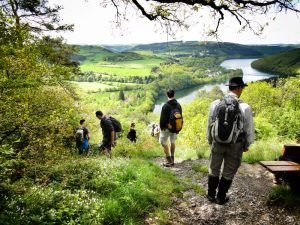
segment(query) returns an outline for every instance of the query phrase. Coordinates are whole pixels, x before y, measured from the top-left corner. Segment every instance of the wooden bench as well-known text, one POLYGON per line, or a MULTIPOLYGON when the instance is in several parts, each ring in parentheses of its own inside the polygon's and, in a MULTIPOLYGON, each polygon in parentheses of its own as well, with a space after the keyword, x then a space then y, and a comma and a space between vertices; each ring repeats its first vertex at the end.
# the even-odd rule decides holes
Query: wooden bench
POLYGON ((296 163, 297 162, 287 161, 260 161, 260 164, 268 170, 273 173, 283 173, 287 172, 289 173, 293 172, 297 173, 300 172, 300 164, 296 163))
POLYGON ((298 144, 294 144, 290 145, 284 145, 283 149, 282 150, 282 155, 275 161, 260 161, 260 164, 264 167, 269 171, 274 174, 277 181, 281 179, 282 180, 289 185, 292 191, 298 194, 300 194, 300 145, 298 144))

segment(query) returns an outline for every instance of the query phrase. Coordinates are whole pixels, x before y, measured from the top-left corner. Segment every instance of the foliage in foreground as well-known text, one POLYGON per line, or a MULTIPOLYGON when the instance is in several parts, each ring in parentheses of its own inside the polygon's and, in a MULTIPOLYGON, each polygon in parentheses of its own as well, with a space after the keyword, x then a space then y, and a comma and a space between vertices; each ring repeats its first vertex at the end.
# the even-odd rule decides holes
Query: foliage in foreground
POLYGON ((163 208, 170 204, 170 195, 176 195, 186 188, 170 172, 166 172, 153 163, 142 160, 129 160, 119 159, 107 160, 99 158, 89 158, 81 159, 65 159, 63 164, 61 161, 54 164, 49 163, 45 165, 36 165, 30 167, 23 178, 12 184, 7 184, 5 197, 1 199, 1 205, 0 224, 133 224, 137 224, 147 214, 154 211, 156 209, 163 208))
POLYGON ((269 196, 268 203, 272 205, 281 205, 285 207, 296 207, 300 205, 300 196, 298 196, 292 193, 289 188, 288 186, 277 186, 273 188, 269 196))

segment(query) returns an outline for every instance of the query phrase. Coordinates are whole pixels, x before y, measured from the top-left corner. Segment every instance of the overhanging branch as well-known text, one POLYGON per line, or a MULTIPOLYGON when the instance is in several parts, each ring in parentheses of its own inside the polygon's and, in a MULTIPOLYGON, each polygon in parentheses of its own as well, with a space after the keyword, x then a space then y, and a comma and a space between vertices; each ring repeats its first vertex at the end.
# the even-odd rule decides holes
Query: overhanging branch
MULTIPOLYGON (((298 13, 300 12, 299 9, 297 9, 294 1, 284 0, 273 0, 269 1, 267 0, 263 1, 259 0, 226 0, 222 1, 210 0, 148 0, 144 1, 140 0, 132 0, 130 1, 142 14, 142 15, 152 21, 161 19, 167 21, 172 22, 180 26, 184 25, 184 21, 178 19, 178 15, 170 10, 173 5, 178 4, 189 6, 205 6, 215 11, 218 15, 216 27, 213 33, 217 33, 221 23, 221 21, 225 19, 225 15, 226 11, 229 15, 232 15, 236 19, 240 26, 244 26, 249 28, 252 30, 251 20, 247 18, 243 15, 242 11, 253 13, 262 14, 269 12, 271 8, 275 8, 279 12, 285 9, 291 11, 298 13), (151 5, 149 4, 154 4, 156 3, 155 7, 161 7, 166 10, 161 12, 154 9, 150 11, 151 5), (168 13, 164 13, 167 11, 168 13)), ((127 4, 128 4, 128 0, 120 0, 127 4)), ((115 0, 110 0, 114 3, 115 0)))

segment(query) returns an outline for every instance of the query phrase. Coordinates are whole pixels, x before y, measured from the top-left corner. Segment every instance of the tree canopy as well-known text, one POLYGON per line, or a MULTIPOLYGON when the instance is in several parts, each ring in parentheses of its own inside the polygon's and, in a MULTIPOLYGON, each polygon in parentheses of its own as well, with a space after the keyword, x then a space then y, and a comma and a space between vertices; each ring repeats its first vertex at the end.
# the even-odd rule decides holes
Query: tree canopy
POLYGON ((61 7, 51 8, 47 6, 47 1, 40 1, 32 0, 26 1, 16 0, 0 1, 0 112, 0 150, 5 149, 12 154, 18 155, 19 153, 28 155, 42 154, 48 150, 53 150, 55 146, 63 146, 63 139, 68 135, 72 134, 72 129, 70 120, 73 109, 72 91, 64 81, 73 73, 77 71, 77 63, 72 61, 70 56, 75 52, 75 48, 64 43, 61 38, 52 38, 36 31, 45 30, 67 30, 70 26, 59 25, 58 11, 61 7))
POLYGON ((57 5, 52 7, 48 5, 48 0, 0 0, 0 18, 2 19, 6 18, 5 24, 8 26, 15 25, 13 26, 19 27, 22 25, 27 27, 31 30, 36 32, 45 31, 53 31, 72 30, 73 26, 72 25, 62 24, 60 23, 59 12, 63 7, 57 5))
POLYGON ((258 21, 254 21, 251 19, 251 15, 259 15, 275 13, 276 14, 281 12, 292 11, 298 13, 300 12, 296 5, 300 1, 288 0, 145 0, 147 1, 139 0, 110 0, 105 2, 105 6, 109 1, 116 9, 117 20, 120 21, 123 16, 126 15, 126 10, 128 6, 132 6, 142 15, 152 21, 158 21, 163 24, 170 26, 177 25, 185 27, 189 27, 186 21, 190 16, 195 14, 197 15, 205 9, 210 11, 214 20, 215 18, 215 27, 209 30, 209 34, 216 35, 223 20, 230 16, 234 17, 242 29, 249 29, 258 34, 261 32, 266 24, 263 24, 258 21))

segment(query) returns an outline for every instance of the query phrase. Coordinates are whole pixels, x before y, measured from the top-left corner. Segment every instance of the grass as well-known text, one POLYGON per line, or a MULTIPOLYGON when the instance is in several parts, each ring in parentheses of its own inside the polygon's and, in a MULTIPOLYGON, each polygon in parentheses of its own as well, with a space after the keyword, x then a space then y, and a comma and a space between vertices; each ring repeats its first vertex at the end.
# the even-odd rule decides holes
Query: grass
POLYGON ((196 172, 200 172, 206 174, 208 174, 209 170, 208 172, 208 167, 209 166, 198 163, 196 163, 192 165, 192 169, 196 172))
POLYGON ((259 140, 254 142, 250 147, 249 151, 244 153, 243 157, 243 161, 247 162, 248 163, 255 163, 264 160, 274 160, 274 159, 279 157, 281 154, 280 150, 281 150, 284 144, 293 142, 291 140, 283 139, 282 139, 278 137, 274 137, 276 138, 271 138, 264 140, 259 140))
POLYGON ((131 83, 125 83, 109 81, 104 81, 101 83, 106 85, 113 86, 141 86, 145 84, 131 83))
POLYGON ((128 76, 146 76, 150 75, 152 67, 159 66, 165 59, 154 56, 148 52, 144 51, 141 57, 136 53, 115 53, 99 46, 80 46, 80 51, 78 55, 82 57, 81 63, 80 67, 82 71, 92 71, 100 73, 106 73, 111 75, 128 76), (119 58, 129 59, 126 61, 105 61, 106 57, 110 58, 121 57, 119 58), (139 57, 139 59, 135 58, 135 60, 133 56, 139 57))
POLYGON ((187 188, 187 189, 192 190, 198 194, 201 195, 205 195, 206 191, 203 187, 198 184, 194 182, 193 181, 192 179, 188 178, 184 179, 182 181, 187 188))
POLYGON ((80 88, 86 91, 93 91, 104 90, 106 88, 110 88, 115 86, 107 84, 106 84, 99 82, 75 82, 73 81, 70 83, 74 84, 80 88))
POLYGON ((289 188, 288 186, 277 186, 273 188, 270 194, 268 199, 268 203, 272 205, 280 205, 286 207, 296 207, 300 205, 300 196, 298 196, 292 193, 289 188))
POLYGON ((82 91, 87 93, 89 92, 93 92, 100 91, 98 90, 104 91, 108 88, 120 87, 131 86, 142 86, 142 84, 129 83, 111 82, 106 82, 108 81, 102 82, 80 82, 72 81, 69 83, 76 85, 76 87, 79 87, 82 91))
POLYGON ((101 73, 105 73, 113 75, 128 76, 146 76, 150 75, 151 71, 151 68, 155 66, 159 66, 160 63, 164 61, 164 60, 157 58, 147 58, 149 59, 121 62, 117 62, 111 63, 113 62, 99 61, 85 61, 81 62, 81 66, 80 67, 82 71, 92 71, 101 73))
POLYGON ((24 177, 10 187, 10 191, 15 193, 12 197, 10 202, 6 202, 5 209, 0 215, 0 224, 16 224, 20 223, 25 224, 139 224, 147 214, 158 212, 171 204, 170 195, 176 195, 183 191, 186 187, 173 174, 162 169, 153 163, 141 159, 128 160, 120 158, 115 158, 111 160, 102 159, 98 157, 94 158, 70 158, 55 164, 41 165, 36 165, 30 168, 24 177))
MULTIPOLYGON (((256 141, 250 146, 249 151, 244 153, 243 156, 243 161, 250 164, 266 160, 273 160, 281 155, 281 150, 284 144, 289 143, 295 143, 293 142, 295 141, 284 138, 278 137, 271 137, 271 138, 259 140, 256 141)), ((199 146, 196 151, 198 158, 204 158, 208 159, 210 155, 210 149, 205 145, 201 146, 199 146)))
POLYGON ((133 51, 141 55, 149 56, 153 56, 154 55, 153 51, 149 51, 151 50, 147 51, 133 51))

